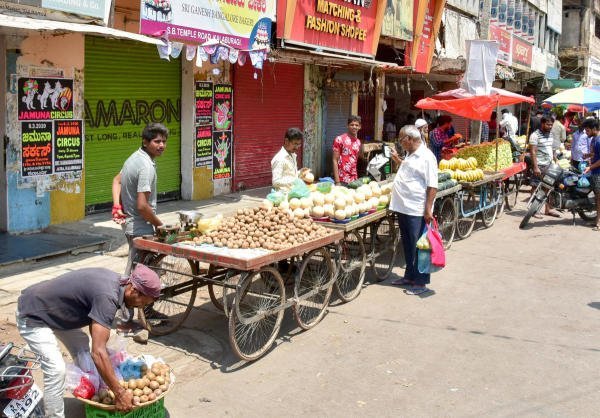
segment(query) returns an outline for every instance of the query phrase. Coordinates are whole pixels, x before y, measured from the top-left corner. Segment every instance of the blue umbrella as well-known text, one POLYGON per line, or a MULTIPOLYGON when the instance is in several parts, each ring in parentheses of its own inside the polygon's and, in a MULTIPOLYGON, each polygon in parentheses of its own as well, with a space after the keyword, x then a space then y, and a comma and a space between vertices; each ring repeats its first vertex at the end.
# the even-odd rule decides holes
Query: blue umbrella
POLYGON ((600 89, 587 87, 576 87, 578 88, 567 89, 547 98, 544 102, 553 106, 565 104, 567 105, 574 104, 583 106, 588 110, 593 110, 600 109, 600 89))

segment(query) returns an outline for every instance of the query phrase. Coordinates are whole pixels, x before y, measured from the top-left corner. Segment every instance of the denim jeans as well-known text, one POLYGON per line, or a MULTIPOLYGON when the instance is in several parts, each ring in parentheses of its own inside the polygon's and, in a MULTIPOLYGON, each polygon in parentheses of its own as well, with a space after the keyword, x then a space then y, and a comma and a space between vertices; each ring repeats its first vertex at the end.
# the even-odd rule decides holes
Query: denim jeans
POLYGON ((418 268, 418 264, 416 243, 422 234, 425 227, 425 221, 423 216, 414 216, 398 213, 400 236, 405 256, 406 266, 404 279, 413 281, 416 285, 423 286, 430 283, 430 274, 424 274, 419 272, 418 268))
POLYGON ((68 330, 54 330, 48 327, 27 327, 26 318, 22 318, 17 311, 16 316, 17 327, 21 337, 28 343, 30 350, 41 356, 41 367, 44 377, 44 402, 46 417, 57 418, 64 418, 64 395, 65 385, 66 367, 57 339, 64 343, 75 363, 79 351, 89 351, 89 338, 82 329, 68 330))

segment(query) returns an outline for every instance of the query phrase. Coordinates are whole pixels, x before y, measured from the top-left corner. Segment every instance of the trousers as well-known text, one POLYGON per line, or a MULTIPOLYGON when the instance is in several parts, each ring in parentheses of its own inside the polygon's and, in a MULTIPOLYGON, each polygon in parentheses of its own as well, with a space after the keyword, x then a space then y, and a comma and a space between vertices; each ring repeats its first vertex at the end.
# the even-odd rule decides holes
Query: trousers
POLYGON ((430 274, 424 274, 419 272, 418 268, 418 264, 416 243, 422 234, 425 227, 425 221, 423 216, 414 216, 398 213, 398 218, 401 241, 405 257, 406 265, 404 279, 413 281, 416 285, 423 286, 430 283, 430 274))
POLYGON ((41 357, 41 367, 44 378, 44 402, 46 417, 53 418, 64 418, 64 399, 66 368, 58 343, 59 339, 65 346, 75 362, 80 351, 89 351, 89 337, 82 329, 68 330, 58 330, 47 327, 28 327, 25 319, 16 312, 16 320, 19 333, 29 346, 30 350, 41 357))

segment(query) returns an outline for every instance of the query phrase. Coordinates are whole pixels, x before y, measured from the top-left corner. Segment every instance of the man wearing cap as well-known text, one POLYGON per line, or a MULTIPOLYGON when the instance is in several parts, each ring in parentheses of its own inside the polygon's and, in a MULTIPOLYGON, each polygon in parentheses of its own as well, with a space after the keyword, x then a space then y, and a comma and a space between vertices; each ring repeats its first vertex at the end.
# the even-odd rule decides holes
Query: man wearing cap
POLYGON ((160 279, 154 271, 139 263, 127 278, 110 270, 102 268, 86 268, 66 273, 51 280, 35 284, 23 290, 18 300, 16 319, 19 332, 32 351, 41 356, 41 366, 44 376, 44 398, 47 417, 64 417, 64 405, 63 398, 65 387, 66 366, 57 342, 61 340, 76 363, 79 353, 90 353, 101 378, 115 395, 116 409, 124 412, 132 409, 133 396, 121 388, 115 374, 106 347, 113 321, 118 310, 128 308, 142 308, 157 299, 160 293, 160 279), (89 337, 81 328, 88 327, 91 338, 91 353, 89 337))
POLYGON ((415 121, 415 126, 419 131, 421 134, 421 138, 424 144, 428 144, 428 125, 427 121, 421 118, 420 118, 415 121))

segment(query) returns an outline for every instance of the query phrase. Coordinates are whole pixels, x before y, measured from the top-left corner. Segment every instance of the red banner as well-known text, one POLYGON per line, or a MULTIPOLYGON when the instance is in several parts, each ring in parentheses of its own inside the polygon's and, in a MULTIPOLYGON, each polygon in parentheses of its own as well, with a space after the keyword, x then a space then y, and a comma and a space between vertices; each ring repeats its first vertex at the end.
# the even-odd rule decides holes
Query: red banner
POLYGON ((413 13, 414 19, 414 41, 408 44, 407 53, 407 64, 412 66, 415 72, 425 73, 429 73, 431 66, 435 46, 435 42, 441 22, 442 15, 446 0, 414 0, 414 9, 413 13), (411 57, 409 62, 408 57, 411 57))
POLYGON ((505 65, 510 66, 512 65, 512 35, 507 31, 495 25, 490 24, 489 28, 489 39, 498 41, 499 43, 498 62, 505 65))
POLYGON ((329 50, 373 57, 377 50, 381 29, 385 0, 328 0, 284 0, 278 2, 278 16, 285 14, 285 23, 278 19, 277 35, 285 41, 314 47, 329 50))
POLYGON ((532 52, 533 54, 532 46, 518 37, 513 35, 512 42, 512 55, 513 63, 523 65, 521 66, 531 67, 532 61, 532 52))

